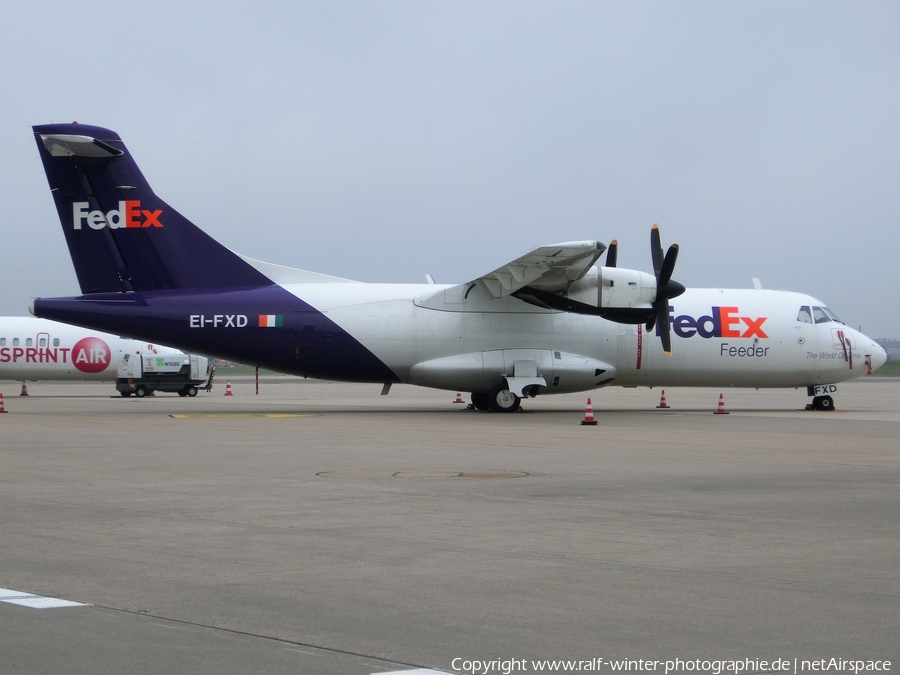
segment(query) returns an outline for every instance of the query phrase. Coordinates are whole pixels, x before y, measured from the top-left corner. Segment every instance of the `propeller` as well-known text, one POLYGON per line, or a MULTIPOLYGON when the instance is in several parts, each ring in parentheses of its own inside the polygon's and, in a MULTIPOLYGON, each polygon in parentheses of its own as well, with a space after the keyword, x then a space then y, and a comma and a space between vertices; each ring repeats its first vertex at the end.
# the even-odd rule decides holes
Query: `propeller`
POLYGON ((646 326, 647 332, 652 331, 655 326, 659 324, 659 333, 663 348, 667 356, 671 356, 671 332, 668 300, 684 293, 685 287, 681 284, 671 279, 678 253, 678 244, 671 245, 664 257, 662 249, 658 225, 654 224, 651 230, 651 255, 657 284, 656 297, 653 303, 654 313, 647 322, 646 326))
POLYGON ((617 240, 612 240, 609 245, 607 250, 606 265, 604 266, 608 267, 615 268, 617 261, 617 240))

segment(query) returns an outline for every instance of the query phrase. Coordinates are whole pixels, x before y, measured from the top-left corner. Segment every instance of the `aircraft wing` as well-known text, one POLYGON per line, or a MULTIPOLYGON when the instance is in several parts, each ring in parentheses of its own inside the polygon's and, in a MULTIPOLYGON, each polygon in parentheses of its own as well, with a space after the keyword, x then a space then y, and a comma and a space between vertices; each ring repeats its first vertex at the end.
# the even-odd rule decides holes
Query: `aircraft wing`
POLYGON ((587 273, 607 248, 604 244, 594 241, 575 241, 543 246, 469 283, 465 286, 479 285, 489 292, 495 299, 505 297, 527 286, 550 292, 567 290, 569 286, 587 273))

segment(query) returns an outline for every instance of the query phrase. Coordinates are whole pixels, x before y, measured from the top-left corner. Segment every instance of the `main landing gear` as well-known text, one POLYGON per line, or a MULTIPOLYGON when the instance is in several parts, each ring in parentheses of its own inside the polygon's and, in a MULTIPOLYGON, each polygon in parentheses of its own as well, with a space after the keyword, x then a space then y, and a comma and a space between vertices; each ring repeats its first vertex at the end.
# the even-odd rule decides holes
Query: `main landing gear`
POLYGON ((471 395, 472 406, 473 405, 475 409, 482 411, 488 410, 490 406, 489 394, 484 392, 473 392, 471 395))
POLYGON ((515 412, 519 407, 521 399, 507 388, 505 384, 500 384, 493 388, 489 395, 489 401, 490 409, 495 412, 515 412))
POLYGON ((472 405, 478 410, 483 411, 490 410, 494 412, 514 412, 518 410, 520 405, 521 398, 510 391, 505 384, 501 384, 494 387, 489 393, 481 392, 473 392, 471 396, 472 405))

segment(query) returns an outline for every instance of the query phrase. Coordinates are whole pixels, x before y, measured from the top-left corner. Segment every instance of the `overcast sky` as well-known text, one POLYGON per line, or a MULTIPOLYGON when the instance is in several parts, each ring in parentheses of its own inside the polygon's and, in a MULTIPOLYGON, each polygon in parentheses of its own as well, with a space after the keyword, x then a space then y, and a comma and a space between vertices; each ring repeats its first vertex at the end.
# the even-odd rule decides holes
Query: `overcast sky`
POLYGON ((366 281, 419 282, 430 272, 441 283, 469 281, 539 245, 571 240, 619 240, 619 265, 650 271, 649 226, 659 222, 665 247, 676 241, 682 247, 674 278, 687 286, 750 287, 755 276, 767 287, 809 292, 872 337, 900 337, 897 271, 900 245, 900 4, 893 2, 375 2, 48 2, 4 3, 0 12, 0 131, 4 151, 0 157, 0 315, 26 314, 30 297, 76 295, 79 290, 31 132, 30 125, 76 120, 118 131, 157 194, 229 248, 258 259, 366 281))

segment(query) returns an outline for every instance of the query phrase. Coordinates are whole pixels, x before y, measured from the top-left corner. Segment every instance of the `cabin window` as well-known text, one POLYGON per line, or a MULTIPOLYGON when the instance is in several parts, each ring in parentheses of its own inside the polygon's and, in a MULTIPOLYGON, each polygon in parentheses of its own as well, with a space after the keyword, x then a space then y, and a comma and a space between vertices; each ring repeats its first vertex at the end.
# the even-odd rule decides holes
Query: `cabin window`
POLYGON ((4 337, 0 337, 0 347, 5 346, 6 346, 6 338, 4 337))
POLYGON ((58 347, 60 343, 60 342, 59 338, 54 338, 53 341, 53 345, 54 347, 58 347))
POLYGON ((20 342, 19 338, 15 337, 17 338, 13 338, 13 346, 19 346, 19 342, 20 342))
POLYGON ((809 306, 802 306, 798 314, 797 321, 803 323, 813 323, 812 318, 811 312, 809 306))
POLYGON ((31 347, 33 346, 33 342, 32 338, 27 338, 26 341, 26 347, 31 347))
POLYGON ((39 340, 39 347, 46 347, 47 345, 47 341, 45 337, 41 337, 39 340))

